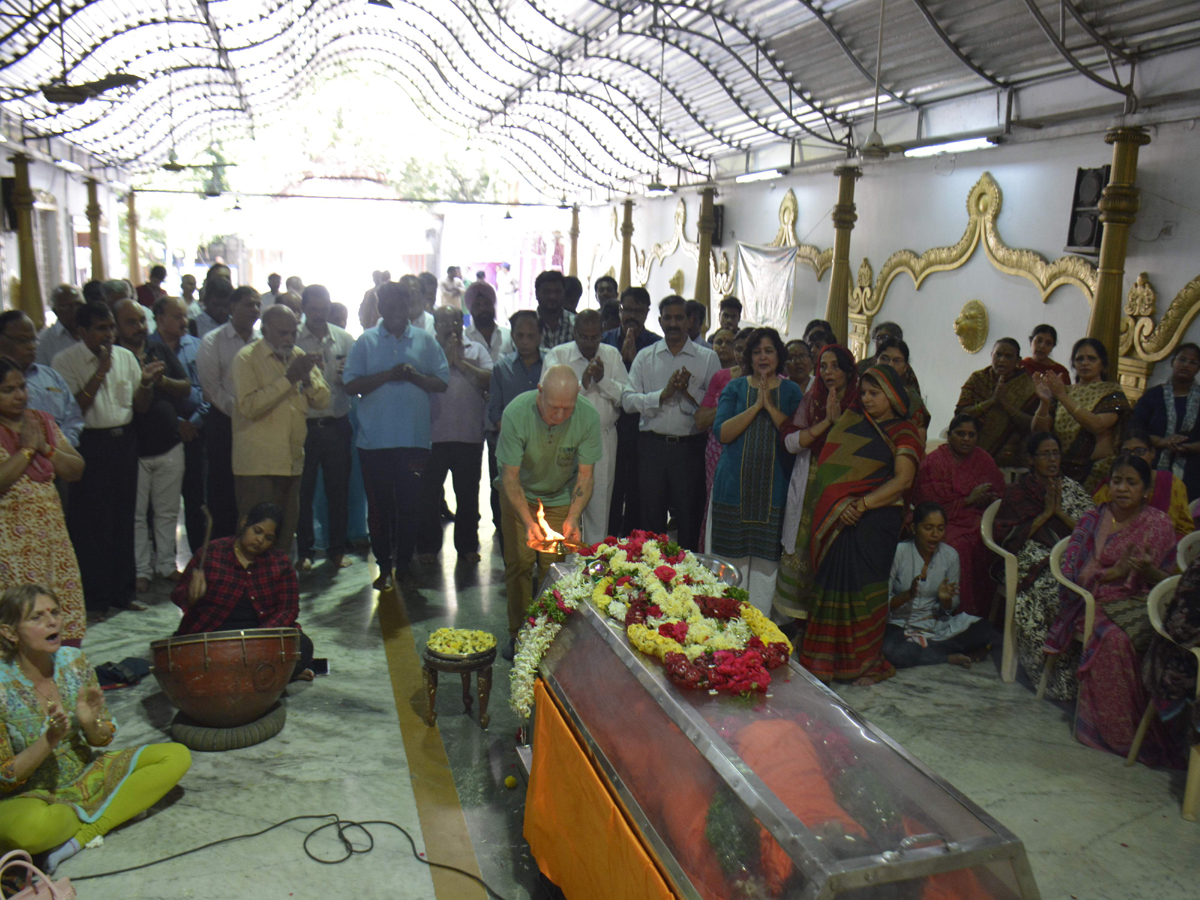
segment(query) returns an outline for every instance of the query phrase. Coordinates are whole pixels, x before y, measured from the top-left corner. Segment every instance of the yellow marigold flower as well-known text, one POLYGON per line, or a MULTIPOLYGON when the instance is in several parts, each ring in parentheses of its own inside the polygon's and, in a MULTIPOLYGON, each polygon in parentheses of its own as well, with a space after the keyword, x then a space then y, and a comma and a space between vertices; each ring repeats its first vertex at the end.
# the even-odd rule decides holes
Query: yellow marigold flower
POLYGON ((756 608, 746 602, 741 605, 741 615, 753 634, 761 639, 764 644, 779 643, 785 643, 790 655, 793 649, 792 644, 773 622, 756 608))
POLYGON ((427 645, 431 651, 445 655, 456 655, 465 656, 484 652, 495 647, 496 643, 495 637, 487 632, 476 630, 442 628, 436 630, 429 638, 427 645))
POLYGON ((613 583, 613 578, 609 577, 605 577, 599 581, 593 590, 591 599, 593 604, 602 613, 606 613, 611 599, 606 592, 609 585, 613 583))
POLYGON ((641 652, 663 660, 668 653, 677 652, 683 652, 683 647, 677 642, 660 634, 644 625, 634 624, 626 630, 631 643, 641 652))

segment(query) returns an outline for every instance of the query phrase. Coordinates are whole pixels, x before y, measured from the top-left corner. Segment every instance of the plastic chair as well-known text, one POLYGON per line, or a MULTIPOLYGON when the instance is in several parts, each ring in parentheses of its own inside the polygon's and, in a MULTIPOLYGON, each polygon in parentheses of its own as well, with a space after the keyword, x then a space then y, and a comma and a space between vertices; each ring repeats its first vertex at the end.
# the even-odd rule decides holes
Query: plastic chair
POLYGON ((1187 569, 1200 553, 1200 531, 1195 531, 1183 537, 1178 543, 1176 554, 1176 563, 1181 575, 1187 569))
POLYGON ((1017 665, 1014 616, 1018 578, 1017 557, 997 544, 994 539, 994 522, 1002 501, 997 499, 985 510, 981 522, 981 534, 984 544, 1004 561, 1005 577, 1005 607, 1003 631, 1003 643, 1001 673, 1002 681, 1008 683, 1015 682, 1017 665))
MULTIPOLYGON (((1063 538, 1052 548, 1049 560, 1050 569, 1054 578, 1062 585, 1072 592, 1082 597, 1085 605, 1084 625, 1081 637, 1082 645, 1086 648, 1091 639, 1094 628, 1095 610, 1095 601, 1092 594, 1068 579, 1063 573, 1061 567, 1061 559, 1069 543, 1070 538, 1063 538)), ((1057 663, 1058 656, 1054 654, 1047 654, 1043 671, 1036 693, 1036 699, 1043 700, 1050 675, 1057 663)))
MULTIPOLYGON (((1167 605, 1175 593, 1181 576, 1172 576, 1157 584, 1148 595, 1147 609, 1151 623, 1156 632, 1168 641, 1175 643, 1165 630, 1163 616, 1167 605)), ((1181 814, 1185 820, 1196 822, 1200 811, 1200 745, 1192 745, 1189 752, 1189 763, 1181 814)), ((1138 727, 1125 764, 1132 767, 1135 763, 1145 735, 1157 712, 1152 700, 1148 705, 1138 727)), ((1185 648, 1195 655, 1200 675, 1200 648, 1185 648)), ((1200 677, 1198 677, 1195 702, 1200 702, 1200 677)))

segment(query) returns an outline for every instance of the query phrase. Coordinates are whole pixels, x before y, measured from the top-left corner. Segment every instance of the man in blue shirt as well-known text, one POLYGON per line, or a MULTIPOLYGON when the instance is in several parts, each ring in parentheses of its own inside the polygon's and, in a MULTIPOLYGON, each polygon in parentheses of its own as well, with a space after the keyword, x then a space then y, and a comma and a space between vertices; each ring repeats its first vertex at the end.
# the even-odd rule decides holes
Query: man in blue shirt
POLYGON ((381 284, 377 290, 380 323, 364 332, 352 348, 343 376, 346 393, 361 396, 358 412, 360 423, 357 445, 368 498, 372 547, 380 572, 373 585, 380 592, 393 587, 393 566, 398 581, 411 582, 409 567, 415 545, 418 518, 414 513, 419 499, 421 475, 431 447, 431 412, 429 394, 447 390, 450 370, 445 355, 433 335, 409 322, 416 310, 423 310, 421 294, 404 281, 381 284))
MULTIPOLYGON (((617 423, 617 451, 609 519, 609 534, 621 537, 628 536, 632 529, 639 526, 640 506, 638 496, 638 448, 640 415, 621 410, 617 423)), ((645 329, 645 324, 651 305, 650 294, 644 287, 629 287, 620 297, 621 327, 603 333, 601 340, 620 350, 626 369, 630 369, 639 351, 661 340, 661 336, 645 329)))
POLYGON ((489 453, 489 473, 491 484, 491 505, 496 534, 503 554, 503 538, 499 492, 495 483, 499 472, 495 457, 501 420, 504 410, 511 401, 521 394, 536 389, 541 379, 545 350, 541 346, 540 322, 534 310, 521 310, 510 316, 511 339, 516 351, 503 356, 494 364, 490 382, 485 434, 489 453))
POLYGON ((190 549, 193 554, 202 546, 207 526, 203 509, 205 498, 205 447, 201 435, 204 417, 209 409, 200 383, 196 360, 202 341, 188 332, 188 307, 182 298, 165 297, 155 301, 153 311, 157 326, 156 333, 147 338, 147 344, 160 343, 171 349, 187 373, 191 386, 189 397, 175 400, 180 417, 178 425, 184 451, 184 473, 182 488, 187 536, 190 549))
POLYGON ((22 310, 10 310, 0 313, 0 355, 9 358, 22 369, 26 380, 29 408, 50 414, 72 446, 77 447, 84 424, 81 411, 64 378, 48 365, 40 365, 35 362, 38 344, 36 329, 27 315, 22 310))

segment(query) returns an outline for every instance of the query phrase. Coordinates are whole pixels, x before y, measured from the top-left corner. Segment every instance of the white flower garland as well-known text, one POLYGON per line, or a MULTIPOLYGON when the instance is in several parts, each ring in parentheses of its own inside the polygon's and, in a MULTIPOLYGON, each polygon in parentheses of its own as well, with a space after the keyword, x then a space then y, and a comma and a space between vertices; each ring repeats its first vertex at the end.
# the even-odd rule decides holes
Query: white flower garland
MULTIPOLYGON (((561 625, 544 615, 540 615, 531 623, 527 622, 520 633, 511 674, 510 705, 520 718, 527 719, 531 713, 534 694, 533 688, 540 662, 561 629, 561 625)), ((559 591, 563 605, 572 611, 591 594, 592 586, 585 574, 582 563, 575 572, 558 582, 553 588, 559 591)))

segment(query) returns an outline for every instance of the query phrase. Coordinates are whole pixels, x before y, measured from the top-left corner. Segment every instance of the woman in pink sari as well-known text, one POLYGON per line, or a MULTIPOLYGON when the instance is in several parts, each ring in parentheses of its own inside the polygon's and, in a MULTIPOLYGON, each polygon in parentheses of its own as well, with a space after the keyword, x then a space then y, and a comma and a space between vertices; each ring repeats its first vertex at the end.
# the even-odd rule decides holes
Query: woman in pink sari
MULTIPOLYGON (((1079 688, 1075 735, 1082 743, 1123 756, 1128 753, 1148 700, 1140 677, 1141 662, 1154 634, 1144 602, 1149 588, 1165 577, 1173 562, 1177 537, 1168 515, 1146 503, 1150 493, 1151 471, 1145 461, 1133 455, 1121 455, 1112 466, 1109 485, 1112 501, 1082 515, 1060 563, 1065 576, 1093 594, 1096 604, 1094 630, 1077 669, 1079 688)), ((1048 635, 1044 649, 1047 654, 1062 654, 1082 630, 1084 617, 1083 600, 1065 589, 1059 592, 1063 608, 1048 635)), ((1165 744, 1159 723, 1155 721, 1145 739, 1138 759, 1151 766, 1162 762, 1165 744)))
POLYGON ((722 452, 722 445, 717 436, 710 430, 716 417, 718 401, 723 390, 733 379, 741 376, 741 367, 738 361, 742 359, 746 340, 753 329, 745 328, 735 334, 731 329, 722 328, 714 332, 711 338, 712 349, 717 355, 722 368, 712 377, 707 391, 694 415, 694 420, 698 429, 709 432, 705 450, 706 475, 705 508, 701 526, 704 550, 709 551, 710 535, 708 527, 708 516, 716 468, 722 452))
POLYGON ((950 421, 947 443, 927 455, 921 465, 913 490, 912 503, 936 502, 946 510, 945 542, 958 552, 961 568, 960 599, 961 611, 985 619, 990 616, 995 586, 990 574, 992 555, 982 542, 980 523, 985 509, 1005 492, 1003 475, 990 455, 977 445, 978 431, 976 420, 970 414, 960 413, 950 421))

